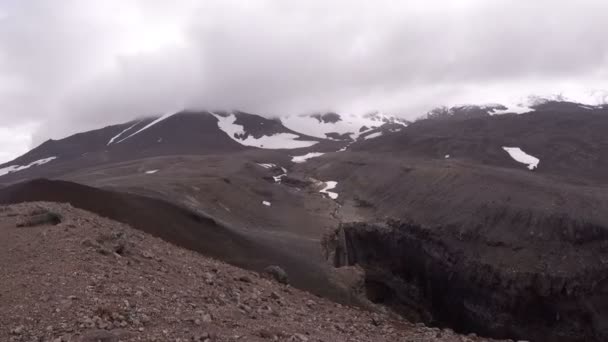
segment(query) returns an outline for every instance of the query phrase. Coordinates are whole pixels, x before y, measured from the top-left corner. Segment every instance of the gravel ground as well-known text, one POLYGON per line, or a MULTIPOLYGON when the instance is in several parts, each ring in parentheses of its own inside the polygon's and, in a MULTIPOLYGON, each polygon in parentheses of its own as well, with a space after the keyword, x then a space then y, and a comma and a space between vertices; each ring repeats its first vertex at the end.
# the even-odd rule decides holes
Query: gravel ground
POLYGON ((0 207, 0 337, 0 341, 100 341, 104 342, 125 341, 394 341, 486 341, 474 335, 463 336, 446 329, 430 328, 391 318, 386 315, 344 306, 282 284, 267 276, 237 268, 178 247, 124 225, 63 204, 39 202, 0 207), (54 225, 57 217, 62 221, 54 225))

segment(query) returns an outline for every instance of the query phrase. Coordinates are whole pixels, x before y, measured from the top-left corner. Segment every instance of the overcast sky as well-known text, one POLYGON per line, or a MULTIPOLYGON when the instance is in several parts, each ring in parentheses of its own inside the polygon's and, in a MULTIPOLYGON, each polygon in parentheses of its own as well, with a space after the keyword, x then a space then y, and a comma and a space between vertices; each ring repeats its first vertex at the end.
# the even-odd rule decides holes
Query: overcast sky
POLYGON ((213 0, 0 0, 0 162, 10 159, 49 138, 60 138, 73 133, 185 107, 240 109, 266 115, 295 114, 320 110, 351 112, 382 110, 413 118, 438 105, 466 103, 512 102, 531 94, 540 95, 562 93, 572 98, 589 100, 589 91, 608 88, 608 0, 445 0, 397 1, 315 0, 297 1, 213 0))

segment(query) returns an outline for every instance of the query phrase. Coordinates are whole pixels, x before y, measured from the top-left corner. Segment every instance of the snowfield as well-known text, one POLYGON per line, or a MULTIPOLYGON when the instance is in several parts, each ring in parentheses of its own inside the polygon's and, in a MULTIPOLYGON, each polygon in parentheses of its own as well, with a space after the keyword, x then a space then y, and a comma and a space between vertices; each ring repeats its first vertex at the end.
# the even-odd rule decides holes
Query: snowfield
POLYGON ((325 154, 326 153, 318 152, 311 152, 304 155, 298 156, 293 156, 291 160, 292 162, 297 163, 303 163, 307 161, 309 159, 321 156, 325 154))
POLYGON ((266 206, 271 206, 271 203, 267 201, 262 201, 262 204, 266 206))
POLYGON ((2 168, 0 168, 0 176, 6 175, 6 174, 20 171, 26 169, 27 169, 33 166, 39 166, 47 163, 57 158, 58 157, 52 156, 54 157, 50 157, 34 161, 26 165, 21 166, 19 165, 12 165, 2 168))
POLYGON ((327 139, 326 133, 336 133, 340 134, 351 133, 350 136, 354 141, 362 134, 375 127, 379 127, 386 123, 384 120, 407 127, 407 124, 400 121, 393 116, 380 113, 374 113, 371 115, 340 115, 341 119, 334 123, 321 121, 316 118, 309 115, 294 115, 280 118, 283 125, 292 130, 311 136, 327 139), (360 131, 365 126, 367 129, 360 131))
POLYGON ((298 135, 290 133, 280 133, 269 136, 265 135, 257 139, 250 135, 245 140, 238 137, 245 134, 244 127, 235 123, 236 117, 233 113, 226 117, 214 113, 210 113, 218 119, 218 127, 228 135, 233 140, 243 145, 267 149, 291 149, 309 147, 318 143, 317 141, 311 141, 295 140, 302 137, 298 135))
POLYGON ((144 172, 147 174, 154 174, 158 172, 160 170, 156 169, 154 170, 150 170, 144 172))
POLYGON ((537 168, 540 161, 539 159, 524 152, 518 147, 503 147, 503 151, 504 150, 516 161, 527 165, 528 169, 533 170, 537 168))

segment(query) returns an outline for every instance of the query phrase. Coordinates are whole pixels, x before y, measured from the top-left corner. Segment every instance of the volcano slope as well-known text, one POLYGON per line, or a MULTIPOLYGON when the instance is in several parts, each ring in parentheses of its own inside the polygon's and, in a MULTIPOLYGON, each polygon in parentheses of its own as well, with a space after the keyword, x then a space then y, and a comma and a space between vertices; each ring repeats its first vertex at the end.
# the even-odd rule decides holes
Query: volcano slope
POLYGON ((240 112, 185 112, 142 122, 129 123, 80 134, 43 145, 7 165, 28 165, 42 156, 58 156, 51 162, 1 176, 0 182, 17 187, 0 191, 7 202, 49 200, 65 202, 126 223, 150 232, 149 223, 155 227, 153 233, 175 243, 250 269, 260 270, 269 265, 278 265, 287 271, 293 285, 336 299, 349 301, 349 294, 329 283, 327 272, 332 271, 321 257, 320 238, 326 230, 339 224, 331 214, 336 205, 313 189, 306 189, 280 184, 280 178, 287 173, 292 157, 314 151, 336 151, 346 143, 308 137, 287 129, 278 121, 240 112), (187 220, 181 227, 171 226, 172 231, 158 222, 168 222, 177 214, 176 222, 183 222, 183 216, 190 214, 212 220, 223 234, 207 234, 206 230, 187 220), (71 183, 51 182, 49 191, 36 191, 37 184, 15 184, 41 176, 75 182, 111 192, 98 191, 71 183), (174 204, 184 211, 171 210, 164 212, 151 199, 159 200, 164 204, 174 204), (289 146, 268 146, 267 142, 276 143, 277 136, 289 146), (69 146, 82 147, 75 154, 69 146), (302 141, 314 145, 300 148, 302 141), (138 195, 123 197, 116 192, 138 195), (227 242, 223 239, 236 239, 239 243, 227 242), (265 145, 262 149, 247 144, 265 145))
POLYGON ((319 179, 330 179, 338 182, 337 190, 341 207, 337 215, 344 224, 325 240, 327 258, 337 266, 358 265, 365 269, 367 295, 370 299, 390 306, 410 318, 441 326, 450 326, 462 332, 472 331, 489 336, 549 341, 605 341, 608 337, 608 190, 606 183, 606 114, 541 112, 521 115, 480 118, 449 123, 428 121, 413 124, 398 134, 355 144, 346 152, 311 160, 298 170, 319 179), (540 159, 538 169, 531 171, 508 156, 502 146, 516 146, 540 159), (512 132, 512 137, 496 134, 497 130, 512 132))
MULTIPOLYGON (((155 193, 157 198, 95 188, 65 181, 41 179, 12 185, 0 191, 0 203, 7 204, 37 201, 49 201, 72 204, 76 207, 125 223, 184 248, 190 249, 235 265, 260 272, 270 265, 278 265, 287 271, 292 284, 304 289, 344 302, 350 302, 350 294, 330 282, 328 273, 331 269, 321 260, 320 239, 322 232, 309 229, 302 229, 298 232, 291 233, 280 230, 282 225, 256 228, 254 222, 261 222, 265 215, 260 215, 255 219, 239 218, 250 222, 245 228, 237 220, 225 221, 208 216, 190 203, 191 209, 176 200, 172 202, 158 199, 160 193, 155 193)), ((304 216, 302 212, 291 211, 304 219, 304 224, 310 224, 311 218, 304 216)), ((264 207, 261 202, 255 201, 256 211, 264 207)), ((234 195, 240 198, 240 202, 244 202, 243 196, 234 195)), ((162 183, 157 182, 157 189, 162 187, 162 183)), ((171 199, 169 191, 166 198, 171 199)), ((226 201, 225 207, 231 202, 226 201)), ((241 205, 246 208, 247 203, 241 205)))
POLYGON ((229 155, 235 153, 254 150, 271 151, 276 149, 304 154, 310 150, 321 151, 334 151, 340 149, 345 143, 311 137, 290 130, 282 125, 279 120, 270 120, 257 115, 240 112, 226 113, 219 113, 204 111, 182 111, 155 118, 146 118, 91 131, 76 134, 60 140, 49 140, 25 154, 0 166, 0 184, 10 184, 28 179, 58 177, 68 172, 81 170, 86 168, 132 160, 163 156, 186 155, 229 155))
POLYGON ((243 270, 178 247, 125 225, 64 204, 35 202, 0 207, 0 285, 0 341, 63 341, 67 342, 132 341, 359 341, 489 341, 476 337, 461 336, 450 330, 422 327, 382 314, 363 311, 343 306, 276 282, 257 273, 243 270), (42 213, 51 213, 61 221, 23 225, 42 213))

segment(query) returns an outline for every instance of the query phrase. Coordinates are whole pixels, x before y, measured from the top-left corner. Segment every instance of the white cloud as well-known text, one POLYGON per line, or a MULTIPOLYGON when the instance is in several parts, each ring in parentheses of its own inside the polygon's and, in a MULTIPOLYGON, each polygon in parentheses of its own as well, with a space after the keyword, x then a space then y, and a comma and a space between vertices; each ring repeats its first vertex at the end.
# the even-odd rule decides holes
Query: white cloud
POLYGON ((463 1, 420 0, 332 1, 313 0, 304 2, 215 0, 202 1, 120 0, 67 0, 59 2, 48 0, 19 1, 7 0, 0 5, 0 60, 0 121, 7 127, 33 121, 45 129, 32 132, 34 145, 50 137, 57 138, 79 131, 185 106, 244 110, 266 114, 297 113, 316 110, 354 111, 384 110, 412 118, 437 105, 468 102, 499 102, 534 94, 569 92, 580 94, 592 89, 608 89, 608 25, 599 14, 608 12, 608 2, 602 0, 554 1, 467 0, 463 1))
POLYGON ((27 124, 25 125, 21 125, 14 127, 6 126, 0 126, 0 164, 2 164, 13 159, 26 152, 29 148, 32 142, 31 132, 37 128, 32 124, 27 124))

